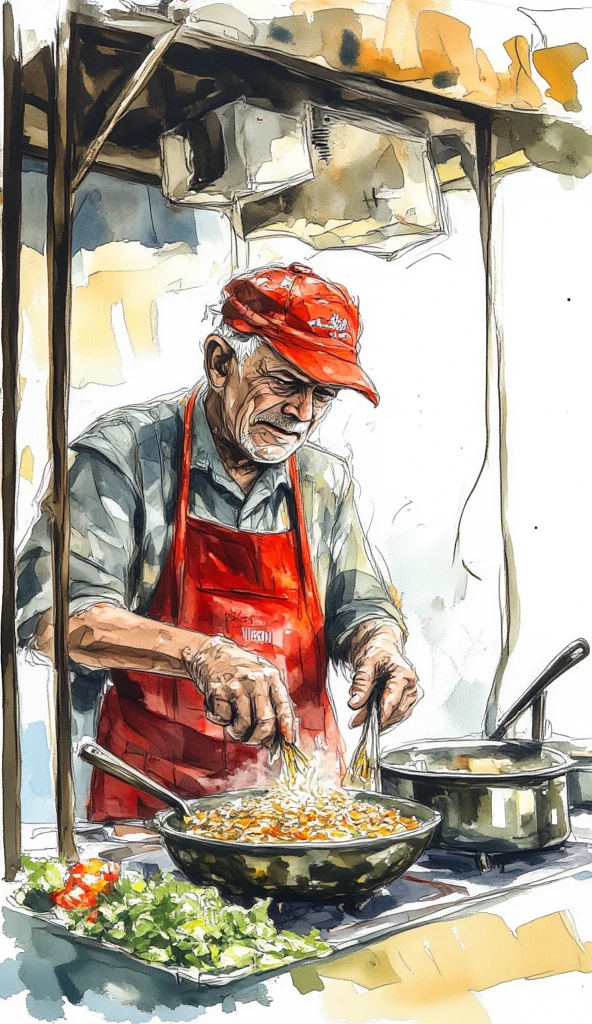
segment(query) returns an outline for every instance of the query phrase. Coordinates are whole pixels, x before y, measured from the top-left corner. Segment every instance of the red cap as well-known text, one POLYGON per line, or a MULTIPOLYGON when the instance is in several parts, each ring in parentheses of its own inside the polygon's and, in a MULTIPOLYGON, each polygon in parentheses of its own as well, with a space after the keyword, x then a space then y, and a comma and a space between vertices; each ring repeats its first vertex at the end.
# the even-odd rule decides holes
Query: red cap
POLYGON ((272 266, 232 278, 223 290, 222 316, 227 324, 238 332, 261 335, 276 351, 314 381, 335 386, 356 389, 377 405, 378 395, 374 386, 357 362, 358 340, 361 330, 358 308, 344 286, 326 281, 308 267, 295 263, 288 266, 272 266))

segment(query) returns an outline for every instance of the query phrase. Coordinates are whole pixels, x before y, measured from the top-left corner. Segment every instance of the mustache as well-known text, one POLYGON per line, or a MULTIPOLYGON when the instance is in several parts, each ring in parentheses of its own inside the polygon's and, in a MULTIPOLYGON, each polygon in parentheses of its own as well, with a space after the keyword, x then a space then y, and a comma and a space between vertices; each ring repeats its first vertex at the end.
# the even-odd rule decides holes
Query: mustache
POLYGON ((273 411, 265 412, 258 413, 253 420, 253 424, 263 422, 287 431, 296 435, 301 436, 309 430, 310 423, 303 422, 296 417, 273 411))

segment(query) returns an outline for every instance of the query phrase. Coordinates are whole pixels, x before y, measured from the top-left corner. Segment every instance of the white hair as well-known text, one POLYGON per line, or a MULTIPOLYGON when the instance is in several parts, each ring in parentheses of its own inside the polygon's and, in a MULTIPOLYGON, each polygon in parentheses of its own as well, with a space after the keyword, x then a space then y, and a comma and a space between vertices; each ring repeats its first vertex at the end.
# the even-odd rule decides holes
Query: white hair
POLYGON ((221 319, 213 328, 211 332, 221 336, 230 346, 233 350, 235 354, 239 368, 243 365, 245 359, 253 355, 259 345, 264 343, 264 339, 256 334, 245 334, 234 329, 221 319))

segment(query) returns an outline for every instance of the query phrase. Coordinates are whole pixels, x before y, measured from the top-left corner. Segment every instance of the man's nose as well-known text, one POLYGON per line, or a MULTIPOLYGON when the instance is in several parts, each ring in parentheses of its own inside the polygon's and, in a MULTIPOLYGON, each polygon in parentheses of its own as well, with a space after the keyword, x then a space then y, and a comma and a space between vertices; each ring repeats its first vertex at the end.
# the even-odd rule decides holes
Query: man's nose
POLYGON ((313 416, 313 388, 304 387, 297 395, 292 396, 283 408, 284 414, 295 416, 303 422, 309 422, 313 416))

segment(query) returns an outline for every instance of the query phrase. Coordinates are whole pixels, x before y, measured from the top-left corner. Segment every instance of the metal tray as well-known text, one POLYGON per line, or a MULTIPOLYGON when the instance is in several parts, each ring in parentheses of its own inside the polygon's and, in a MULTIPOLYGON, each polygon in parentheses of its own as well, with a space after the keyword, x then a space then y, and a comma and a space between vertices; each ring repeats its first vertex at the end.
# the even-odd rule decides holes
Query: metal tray
POLYGON ((310 957, 297 959, 280 967, 267 971, 258 971, 254 968, 249 967, 217 974, 213 972, 205 972, 143 960, 115 944, 84 935, 70 929, 58 919, 49 914, 38 913, 23 906, 11 895, 7 899, 7 905, 12 911, 33 919, 39 922, 50 931, 56 932, 62 937, 97 951, 102 950, 135 964, 145 970, 156 970, 172 976, 178 983, 187 982, 202 987, 222 987, 247 978, 256 977, 257 981, 265 980, 299 966, 306 966, 331 956, 331 953, 320 953, 310 957))

